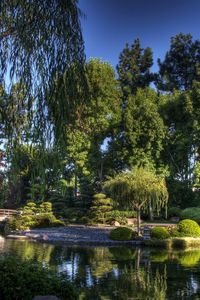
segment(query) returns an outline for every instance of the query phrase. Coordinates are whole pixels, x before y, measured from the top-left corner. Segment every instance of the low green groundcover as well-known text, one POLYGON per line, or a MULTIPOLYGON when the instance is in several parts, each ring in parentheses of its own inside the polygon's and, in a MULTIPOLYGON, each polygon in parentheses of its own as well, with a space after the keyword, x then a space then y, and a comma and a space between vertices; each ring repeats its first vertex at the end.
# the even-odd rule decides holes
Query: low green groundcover
POLYGON ((113 240, 124 241, 128 241, 132 239, 133 237, 133 233, 132 229, 125 227, 120 227, 113 229, 110 233, 109 237, 111 237, 109 238, 113 240))
POLYGON ((78 299, 74 286, 63 278, 58 275, 53 271, 45 267, 40 264, 28 261, 23 261, 17 257, 7 256, 0 256, 0 299, 12 300, 15 299, 21 299, 32 300, 34 296, 39 295, 54 295, 61 299, 74 300, 78 299))

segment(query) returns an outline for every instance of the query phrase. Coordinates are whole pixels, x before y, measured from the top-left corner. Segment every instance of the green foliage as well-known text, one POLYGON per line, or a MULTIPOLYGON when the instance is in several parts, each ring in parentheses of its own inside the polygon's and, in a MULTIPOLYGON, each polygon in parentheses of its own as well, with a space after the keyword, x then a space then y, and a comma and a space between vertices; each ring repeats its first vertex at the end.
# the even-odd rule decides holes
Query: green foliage
POLYGON ((125 227, 120 227, 113 229, 110 233, 109 238, 113 240, 124 241, 128 241, 132 239, 133 237, 133 233, 132 229, 125 227))
POLYGON ((153 227, 151 231, 150 235, 151 233, 151 238, 153 238, 157 239, 162 240, 166 239, 170 237, 170 235, 167 229, 168 228, 162 227, 154 227, 154 229, 153 227))
POLYGON ((65 222, 64 222, 60 220, 53 220, 55 221, 51 221, 50 226, 51 227, 64 227, 65 226, 65 222))
POLYGON ((113 203, 112 199, 108 198, 107 199, 105 194, 95 194, 93 198, 94 198, 90 210, 92 219, 96 222, 103 222, 103 224, 106 220, 106 217, 107 213, 111 211, 113 207, 113 203))
POLYGON ((122 173, 118 175, 114 178, 109 180, 105 183, 105 187, 110 193, 115 200, 123 207, 137 211, 138 225, 138 235, 140 235, 140 210, 147 210, 150 204, 151 204, 158 212, 160 208, 165 206, 168 200, 168 194, 164 178, 156 175, 152 172, 147 169, 143 168, 136 168, 131 171, 122 173))
POLYGON ((149 86, 154 79, 154 74, 151 73, 150 69, 153 64, 153 55, 152 51, 149 47, 144 49, 141 47, 139 38, 138 40, 137 38, 131 46, 127 44, 121 53, 119 59, 119 63, 117 67, 118 75, 119 75, 119 79, 124 95, 132 94, 136 92, 137 88, 144 88, 149 86))
POLYGON ((109 223, 113 223, 111 222, 115 221, 119 222, 122 225, 126 225, 128 221, 127 222, 127 218, 135 218, 137 217, 137 213, 134 211, 123 211, 117 210, 113 210, 111 211, 106 213, 106 221, 109 223))
POLYGON ((194 170, 194 187, 199 189, 200 187, 200 162, 196 162, 194 170))
POLYGON ((120 204, 125 207, 138 210, 139 208, 143 209, 148 205, 151 200, 154 202, 154 207, 159 209, 159 206, 164 206, 168 199, 168 195, 164 179, 156 175, 150 171, 146 169, 142 168, 135 168, 130 172, 126 172, 120 174, 114 178, 109 180, 105 183, 105 187, 112 195, 115 200, 120 204))
POLYGON ((35 228, 41 228, 50 227, 54 226, 52 224, 56 221, 56 217, 54 215, 47 213, 41 213, 43 214, 35 215, 33 219, 35 223, 34 224, 32 227, 35 228))
POLYGON ((181 33, 171 38, 171 42, 170 49, 166 54, 165 58, 163 62, 159 59, 158 62, 160 68, 159 73, 159 77, 160 75, 159 81, 158 88, 162 90, 169 91, 173 92, 173 89, 187 90, 191 88, 193 81, 199 79, 198 69, 199 65, 199 58, 200 44, 199 40, 193 40, 192 34, 185 34, 181 33))
POLYGON ((50 202, 42 202, 39 207, 39 208, 38 212, 41 213, 52 213, 52 203, 50 202))
POLYGON ((127 99, 126 107, 124 111, 124 128, 123 126, 124 134, 124 138, 122 143, 126 145, 126 153, 124 153, 124 157, 125 161, 130 167, 138 165, 139 166, 144 166, 150 164, 156 164, 160 157, 167 131, 162 118, 161 118, 159 110, 159 98, 156 92, 153 89, 147 88, 145 89, 138 89, 135 95, 129 96, 127 99))
POLYGON ((180 221, 177 225, 177 230, 182 236, 189 237, 200 237, 200 229, 199 225, 195 221, 187 219, 180 221))
POLYGON ((191 207, 187 208, 183 210, 182 211, 180 215, 181 219, 190 219, 195 221, 199 223, 200 223, 200 208, 198 207, 191 207))
POLYGON ((37 212, 36 203, 32 202, 28 202, 22 209, 22 214, 25 215, 33 215, 37 212))
POLYGON ((26 206, 22 209, 22 214, 11 218, 6 222, 5 229, 5 233, 8 233, 13 230, 26 230, 34 228, 38 228, 53 227, 65 226, 65 223, 59 220, 57 220, 52 211, 52 204, 48 202, 44 202, 39 205, 39 207, 37 207, 35 203, 31 202, 28 202, 26 206))
POLYGON ((53 271, 37 263, 27 261, 23 261, 18 258, 20 257, 10 257, 0 256, 0 298, 9 300, 16 299, 23 299, 32 300, 34 296, 39 295, 55 295, 61 299, 65 299, 72 300, 78 299, 75 289, 72 284, 67 282, 66 278, 60 277, 53 271))
POLYGON ((168 215, 169 219, 171 217, 180 217, 180 216, 182 212, 182 210, 180 208, 176 207, 169 207, 168 211, 168 215))
POLYGON ((26 94, 24 101, 18 103, 22 111, 26 107, 28 111, 27 117, 29 122, 30 130, 35 129, 34 132, 27 132, 28 137, 33 139, 37 142, 39 140, 45 144, 49 141, 46 136, 50 139, 48 130, 49 128, 49 120, 51 120, 56 138, 61 135, 63 126, 66 124, 66 118, 70 116, 69 112, 75 104, 81 98, 80 91, 86 90, 86 83, 84 71, 84 64, 85 60, 84 49, 84 45, 79 18, 80 16, 80 11, 77 5, 77 1, 42 1, 37 0, 29 3, 25 0, 21 0, 16 2, 3 0, 0 7, 1 13, 1 22, 0 45, 1 53, 0 57, 1 71, 0 77, 7 83, 6 76, 10 74, 11 81, 19 80, 24 87, 26 94))

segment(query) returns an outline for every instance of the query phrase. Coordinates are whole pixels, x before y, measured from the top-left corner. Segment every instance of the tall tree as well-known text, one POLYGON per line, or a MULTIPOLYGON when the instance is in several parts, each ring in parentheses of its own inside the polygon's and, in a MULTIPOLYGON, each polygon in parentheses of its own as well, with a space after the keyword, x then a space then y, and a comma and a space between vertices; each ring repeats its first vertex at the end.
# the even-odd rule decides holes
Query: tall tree
POLYGON ((102 146, 105 142, 106 138, 109 138, 117 125, 120 121, 121 115, 121 96, 118 82, 115 77, 115 73, 111 65, 98 59, 91 59, 86 65, 86 75, 88 83, 89 97, 87 104, 83 103, 78 106, 75 113, 76 117, 72 123, 68 125, 66 129, 67 133, 67 141, 66 156, 71 175, 75 177, 75 195, 77 190, 77 185, 86 181, 81 177, 87 177, 87 181, 93 182, 97 190, 101 190, 103 180, 106 174, 106 166, 104 163, 104 154, 102 150, 102 146))
POLYGON ((126 107, 123 110, 123 126, 119 130, 118 134, 115 137, 109 144, 109 152, 113 153, 115 156, 114 160, 118 159, 119 166, 123 164, 123 168, 130 168, 136 166, 144 166, 149 165, 158 167, 160 163, 160 156, 163 149, 163 146, 167 131, 167 128, 164 124, 159 111, 159 97, 153 89, 147 88, 145 89, 138 89, 135 95, 130 95, 127 99, 126 107))
POLYGON ((154 74, 150 70, 153 64, 153 54, 151 48, 148 47, 144 49, 141 47, 140 40, 136 39, 130 47, 127 43, 119 57, 119 64, 117 65, 117 69, 121 86, 125 97, 129 94, 136 94, 137 88, 141 88, 148 87, 154 79, 154 74))
POLYGON ((169 51, 166 53, 164 61, 158 60, 159 70, 158 89, 166 91, 173 91, 173 89, 184 90, 189 90, 192 86, 194 80, 200 79, 199 75, 200 59, 200 40, 193 40, 192 34, 185 34, 181 33, 171 38, 171 43, 169 51))
POLYGON ((80 91, 83 92, 85 86, 84 63, 85 59, 84 50, 84 46, 79 19, 80 15, 80 11, 77 5, 77 0, 46 0, 42 1, 38 0, 34 1, 26 0, 12 1, 2 0, 0 4, 0 78, 5 82, 8 75, 10 75, 10 82, 20 82, 26 92, 26 98, 28 102, 29 120, 30 128, 34 125, 40 138, 45 134, 48 127, 49 129, 55 128, 57 134, 62 131, 63 126, 66 122, 67 116, 69 116, 70 104, 76 102, 80 97, 80 91), (60 89, 60 85, 62 85, 64 97, 55 97, 56 92, 60 89))

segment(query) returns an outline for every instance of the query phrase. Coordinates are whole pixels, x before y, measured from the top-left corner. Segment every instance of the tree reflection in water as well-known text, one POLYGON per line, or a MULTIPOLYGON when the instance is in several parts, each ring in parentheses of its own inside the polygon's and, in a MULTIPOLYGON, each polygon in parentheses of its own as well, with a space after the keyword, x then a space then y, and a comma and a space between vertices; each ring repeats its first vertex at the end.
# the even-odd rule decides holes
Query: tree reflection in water
POLYGON ((41 244, 36 242, 8 240, 4 242, 3 239, 0 247, 0 251, 9 252, 19 256, 23 259, 29 259, 41 262, 45 265, 48 265, 62 273, 69 279, 75 283, 80 291, 80 299, 94 299, 96 300, 123 299, 171 300, 176 299, 200 299, 200 250, 186 251, 170 251, 155 250, 144 248, 112 247, 108 248, 104 247, 92 247, 88 248, 80 247, 69 247, 62 245, 41 244))

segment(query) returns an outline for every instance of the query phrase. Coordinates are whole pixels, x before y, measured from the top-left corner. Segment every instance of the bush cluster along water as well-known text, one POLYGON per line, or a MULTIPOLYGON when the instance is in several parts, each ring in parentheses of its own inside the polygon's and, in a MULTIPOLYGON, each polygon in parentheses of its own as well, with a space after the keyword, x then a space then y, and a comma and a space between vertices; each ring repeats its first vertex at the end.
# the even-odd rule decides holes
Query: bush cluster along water
POLYGON ((88 248, 84 247, 70 247, 63 245, 59 245, 45 244, 27 241, 7 240, 1 237, 0 244, 0 249, 1 253, 11 253, 23 260, 34 260, 42 263, 59 272, 64 274, 65 278, 73 282, 79 290, 79 299, 100 299, 125 299, 145 299, 162 300, 185 299, 200 299, 200 250, 182 251, 167 251, 159 249, 121 247, 92 247, 88 248))

